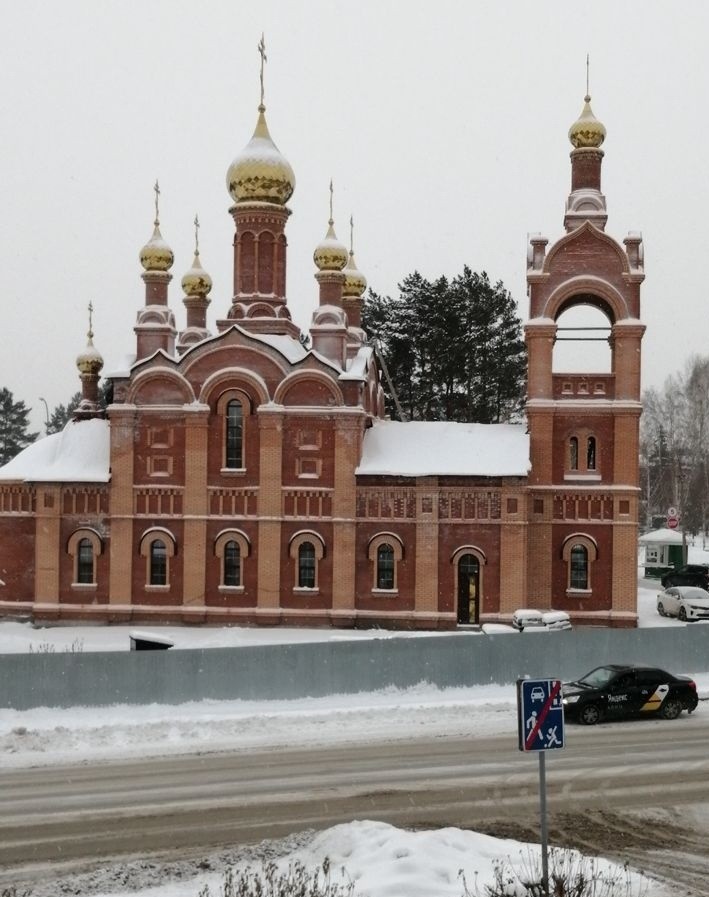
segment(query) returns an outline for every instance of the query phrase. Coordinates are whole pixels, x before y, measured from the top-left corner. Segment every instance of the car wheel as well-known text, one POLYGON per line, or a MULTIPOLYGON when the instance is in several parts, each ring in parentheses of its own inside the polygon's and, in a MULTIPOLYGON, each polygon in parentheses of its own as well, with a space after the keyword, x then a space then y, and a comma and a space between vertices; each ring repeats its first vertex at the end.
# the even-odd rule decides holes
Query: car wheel
POLYGON ((678 718, 682 712, 683 708, 681 701, 676 699, 668 699, 663 704, 658 714, 664 719, 671 720, 678 718))
POLYGON ((687 621, 687 616, 685 608, 682 605, 679 609, 678 616, 679 620, 685 622, 687 621))
POLYGON ((596 703, 589 703, 582 707, 579 713, 579 719, 582 724, 587 725, 595 725, 601 720, 602 716, 600 708, 596 703))
POLYGON ((665 617, 666 613, 662 602, 658 602, 657 606, 657 610, 660 616, 665 617))

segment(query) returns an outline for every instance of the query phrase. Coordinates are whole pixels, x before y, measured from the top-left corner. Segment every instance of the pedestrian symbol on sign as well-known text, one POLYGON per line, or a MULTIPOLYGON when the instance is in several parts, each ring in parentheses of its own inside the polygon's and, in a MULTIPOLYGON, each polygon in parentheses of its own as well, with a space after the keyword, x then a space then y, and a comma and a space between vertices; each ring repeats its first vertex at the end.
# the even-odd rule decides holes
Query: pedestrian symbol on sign
POLYGON ((545 751, 564 747, 564 723, 563 706, 560 680, 518 680, 518 712, 519 746, 521 751, 545 751))

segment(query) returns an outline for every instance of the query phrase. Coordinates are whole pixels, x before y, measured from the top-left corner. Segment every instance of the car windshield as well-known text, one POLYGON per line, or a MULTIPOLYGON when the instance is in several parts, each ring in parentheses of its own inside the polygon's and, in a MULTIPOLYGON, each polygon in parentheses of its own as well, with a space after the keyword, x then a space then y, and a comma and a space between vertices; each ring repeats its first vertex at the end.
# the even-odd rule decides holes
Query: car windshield
POLYGON ((684 587, 681 592, 681 597, 688 599, 709 599, 709 592, 697 587, 684 587))
POLYGON ((618 671, 608 667, 600 667, 593 670, 578 680, 579 684, 592 688, 603 688, 616 676, 618 671))

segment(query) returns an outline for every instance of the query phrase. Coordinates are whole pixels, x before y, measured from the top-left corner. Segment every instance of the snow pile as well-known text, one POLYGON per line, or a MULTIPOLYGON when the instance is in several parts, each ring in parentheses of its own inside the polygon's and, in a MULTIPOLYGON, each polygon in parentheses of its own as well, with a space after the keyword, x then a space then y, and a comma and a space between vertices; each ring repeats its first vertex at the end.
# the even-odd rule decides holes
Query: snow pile
POLYGON ((426 684, 404 690, 389 688, 377 692, 290 700, 252 701, 241 700, 188 702, 180 705, 114 705, 109 707, 39 708, 23 711, 0 708, 0 756, 4 767, 22 767, 113 759, 184 754, 199 751, 219 752, 289 745, 296 747, 360 743, 405 741, 415 737, 468 737, 516 732, 515 687, 496 685, 442 689, 426 684))
POLYGON ((527 476, 529 469, 529 438, 524 425, 502 424, 473 424, 449 422, 419 422, 378 421, 365 432, 362 458, 355 474, 362 475, 425 476, 434 475, 527 476))
MULTIPOLYGON (((315 871, 327 857, 331 865, 331 881, 338 882, 354 881, 353 897, 461 897, 464 891, 463 876, 472 894, 486 894, 486 886, 495 883, 495 868, 501 864, 522 876, 541 865, 539 846, 453 828, 430 831, 405 831, 385 823, 373 821, 357 821, 333 827, 316 835, 308 845, 283 856, 278 862, 278 868, 285 870, 290 863, 301 862, 306 868, 315 871)), ((208 886, 213 897, 222 894, 223 874, 211 873, 191 879, 131 892, 132 897, 195 897, 203 887, 208 886)), ((636 873, 628 872, 627 878, 633 893, 642 893, 647 897, 659 897, 668 891, 636 873)), ((603 859, 586 860, 586 868, 599 875, 612 876, 624 884, 627 875, 621 867, 603 859)), ((120 897, 116 891, 98 893, 94 897, 120 897)), ((520 888, 509 891, 511 897, 522 897, 524 891, 520 888)), ((579 854, 570 850, 575 864, 583 860, 579 854)), ((234 868, 246 868, 244 862, 234 868)))

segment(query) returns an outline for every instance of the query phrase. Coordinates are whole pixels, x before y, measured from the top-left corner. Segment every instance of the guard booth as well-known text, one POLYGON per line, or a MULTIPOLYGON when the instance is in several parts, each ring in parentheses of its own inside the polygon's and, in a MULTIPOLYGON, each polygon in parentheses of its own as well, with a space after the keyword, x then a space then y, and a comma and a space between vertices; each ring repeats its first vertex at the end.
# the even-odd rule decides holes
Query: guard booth
POLYGON ((659 578, 670 569, 679 569, 683 564, 683 537, 681 531, 664 528, 647 533, 640 537, 639 542, 644 549, 644 576, 648 578, 659 578))

